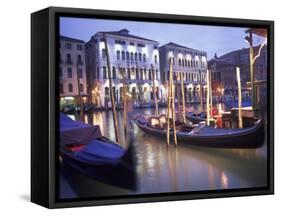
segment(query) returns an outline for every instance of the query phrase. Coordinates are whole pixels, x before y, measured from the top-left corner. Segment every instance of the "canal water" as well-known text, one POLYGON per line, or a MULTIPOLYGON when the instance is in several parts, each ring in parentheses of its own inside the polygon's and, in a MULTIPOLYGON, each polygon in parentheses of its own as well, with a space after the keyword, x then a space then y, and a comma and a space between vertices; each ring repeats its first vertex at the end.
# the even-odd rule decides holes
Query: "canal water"
MULTIPOLYGON (((60 186, 60 198, 94 197, 129 194, 138 194, 176 192, 227 189, 261 187, 267 186, 267 143, 257 149, 226 149, 199 147, 187 145, 183 143, 179 143, 177 149, 172 145, 167 149, 165 139, 157 138, 145 133, 134 124, 132 123, 130 129, 134 135, 135 140, 137 187, 137 191, 128 191, 104 185, 73 170, 62 163, 61 165, 60 186)), ((84 115, 84 121, 89 124, 99 124, 103 135, 114 141, 115 139, 114 134, 113 117, 111 112, 98 112, 84 115)), ((136 109, 134 113, 153 114, 155 110, 151 109, 136 109)), ((122 129, 122 118, 123 110, 117 112, 120 129, 122 129)), ((160 108, 159 111, 164 113, 166 108, 160 108)), ((120 144, 127 148, 122 139, 120 144)), ((77 116, 71 116, 74 120, 78 118, 77 116)))

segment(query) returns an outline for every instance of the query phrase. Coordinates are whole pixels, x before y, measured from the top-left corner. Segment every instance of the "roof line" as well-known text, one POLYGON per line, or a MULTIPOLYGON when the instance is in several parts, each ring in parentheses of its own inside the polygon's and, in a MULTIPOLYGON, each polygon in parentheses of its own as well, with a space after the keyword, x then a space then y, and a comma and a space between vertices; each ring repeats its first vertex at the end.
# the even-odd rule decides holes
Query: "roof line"
POLYGON ((188 47, 172 42, 168 42, 170 43, 167 43, 161 46, 161 47, 168 46, 174 46, 182 48, 191 50, 199 52, 203 52, 207 53, 204 51, 198 50, 188 47))
POLYGON ((78 39, 65 36, 61 35, 60 34, 60 39, 68 41, 77 42, 81 43, 85 43, 85 41, 78 39))
MULTIPOLYGON (((153 40, 141 37, 135 35, 127 34, 123 34, 119 32, 123 31, 127 29, 122 29, 119 31, 102 31, 96 32, 96 34, 100 33, 104 33, 116 36, 125 37, 127 37, 141 40, 145 40, 147 41, 159 43, 158 41, 153 40)), ((129 32, 128 29, 127 31, 129 32)))

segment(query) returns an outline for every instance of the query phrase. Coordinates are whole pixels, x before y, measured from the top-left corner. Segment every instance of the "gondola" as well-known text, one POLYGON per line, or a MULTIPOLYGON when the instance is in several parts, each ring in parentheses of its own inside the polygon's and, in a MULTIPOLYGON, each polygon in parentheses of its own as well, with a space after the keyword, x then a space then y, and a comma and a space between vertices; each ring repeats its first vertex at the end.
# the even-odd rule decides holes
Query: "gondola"
MULTIPOLYGON (((253 126, 248 128, 236 129, 220 128, 216 128, 202 124, 197 125, 195 128, 188 132, 185 132, 177 130, 177 140, 185 144, 208 147, 231 148, 257 148, 263 145, 264 141, 264 120, 257 120, 253 126)), ((162 128, 158 127, 150 126, 149 121, 142 118, 138 118, 133 121, 142 130, 148 134, 164 138, 166 138, 166 131, 165 127, 162 128)), ((173 135, 172 129, 170 132, 172 138, 173 135)))
POLYGON ((134 190, 136 186, 133 153, 133 146, 130 144, 127 150, 126 150, 119 145, 102 136, 99 126, 91 126, 82 122, 74 121, 64 114, 60 114, 60 155, 64 163, 68 165, 83 174, 91 177, 103 183, 114 186, 127 189, 134 190))

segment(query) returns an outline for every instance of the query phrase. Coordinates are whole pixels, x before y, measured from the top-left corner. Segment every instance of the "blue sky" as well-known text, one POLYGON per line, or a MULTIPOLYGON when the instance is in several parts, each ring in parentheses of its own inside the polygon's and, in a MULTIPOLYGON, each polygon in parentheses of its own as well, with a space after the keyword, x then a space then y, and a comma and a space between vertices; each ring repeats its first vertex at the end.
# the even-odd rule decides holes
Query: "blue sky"
MULTIPOLYGON (((92 35, 99 31, 117 31, 124 28, 128 29, 131 34, 158 41, 162 45, 169 42, 174 42, 198 50, 206 51, 209 59, 213 58, 213 57, 216 52, 219 56, 231 51, 243 48, 243 47, 247 48, 248 46, 244 39, 246 35, 244 31, 248 28, 232 27, 221 27, 217 26, 195 25, 162 23, 127 21, 106 20, 102 19, 80 18, 76 18, 62 17, 60 20, 60 34, 66 36, 84 40, 86 43, 92 35)), ((256 37, 253 43, 258 44, 263 42, 263 38, 256 37)))

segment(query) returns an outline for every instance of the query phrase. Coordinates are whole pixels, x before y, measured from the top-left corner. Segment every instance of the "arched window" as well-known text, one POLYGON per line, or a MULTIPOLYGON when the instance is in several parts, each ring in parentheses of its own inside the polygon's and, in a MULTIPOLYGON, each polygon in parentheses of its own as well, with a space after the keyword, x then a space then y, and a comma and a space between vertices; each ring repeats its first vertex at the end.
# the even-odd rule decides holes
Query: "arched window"
POLYGON ((122 60, 125 60, 125 53, 126 52, 122 51, 122 60))
POLYGON ((71 84, 68 85, 68 90, 69 92, 73 92, 73 85, 71 84))
POLYGON ((154 55, 154 62, 156 65, 158 61, 157 56, 158 55, 154 55))
POLYGON ((72 78, 72 69, 73 68, 69 67, 67 69, 67 76, 68 78, 72 78))
POLYGON ((140 72, 140 80, 144 80, 143 73, 143 69, 141 67, 140 72))
POLYGON ((138 61, 138 57, 136 52, 135 55, 135 61, 138 61))
POLYGON ((68 52, 67 57, 66 63, 68 64, 72 64, 71 56, 68 52))
POLYGON ((178 62, 179 66, 181 66, 181 59, 179 59, 178 62))
POLYGON ((130 68, 127 69, 128 75, 128 79, 131 79, 131 72, 130 68))
POLYGON ((120 60, 120 51, 118 49, 117 54, 117 60, 120 60))
POLYGON ((79 78, 83 78, 83 72, 82 68, 78 68, 78 76, 79 78))
POLYGON ((137 67, 136 70, 136 79, 139 80, 139 71, 137 67))
POLYGON ((130 53, 131 61, 134 61, 134 56, 133 52, 130 53))
POLYGON ((115 79, 116 79, 116 71, 115 67, 113 67, 112 72, 112 78, 115 79))
POLYGON ((146 54, 144 52, 143 56, 143 60, 145 63, 146 59, 146 54))
POLYGON ((187 59, 185 59, 185 67, 187 67, 187 59))
POLYGON ((147 80, 147 73, 145 72, 147 72, 145 68, 144 71, 144 80, 147 80))
POLYGON ((191 67, 190 60, 188 60, 188 67, 190 68, 191 67))
POLYGON ((139 53, 139 61, 142 61, 142 55, 143 54, 139 53))
POLYGON ((79 53, 77 56, 77 63, 81 65, 83 64, 82 57, 79 53))
POLYGON ((152 80, 151 68, 150 70, 149 68, 148 77, 149 75, 148 79, 151 80, 152 80))
POLYGON ((103 66, 103 79, 107 79, 107 71, 105 66, 103 66))
POLYGON ((84 91, 83 83, 82 85, 81 82, 79 87, 80 93, 84 91))
POLYGON ((170 57, 168 61, 169 64, 172 63, 172 58, 170 57))
POLYGON ((133 87, 132 90, 132 98, 135 99, 136 99, 137 94, 136 93, 136 87, 133 87))
POLYGON ((155 71, 155 77, 156 75, 155 79, 158 80, 159 80, 158 70, 155 71))
POLYGON ((105 96, 108 97, 109 97, 109 87, 105 87, 104 91, 105 89, 105 96))
POLYGON ((126 52, 126 60, 129 60, 129 52, 126 52))

